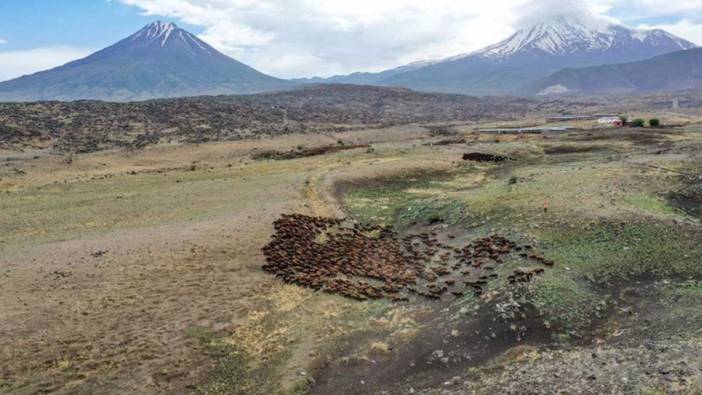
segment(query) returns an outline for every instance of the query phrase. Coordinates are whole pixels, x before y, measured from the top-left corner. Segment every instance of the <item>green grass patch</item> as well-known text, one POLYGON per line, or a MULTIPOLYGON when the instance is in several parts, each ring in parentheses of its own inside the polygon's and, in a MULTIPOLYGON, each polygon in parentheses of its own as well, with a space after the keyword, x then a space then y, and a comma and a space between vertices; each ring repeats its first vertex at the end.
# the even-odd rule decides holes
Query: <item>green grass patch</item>
POLYGON ((673 207, 668 204, 665 200, 645 194, 638 194, 640 195, 629 196, 626 200, 631 206, 652 214, 667 216, 680 216, 681 213, 673 207))
POLYGON ((271 393, 271 389, 265 373, 261 368, 257 367, 249 354, 235 345, 225 342, 208 328, 197 326, 187 329, 186 335, 198 339, 205 348, 206 352, 213 362, 213 368, 210 372, 205 384, 197 387, 194 392, 195 394, 206 395, 250 395, 271 393))
POLYGON ((577 280, 563 273, 552 275, 546 275, 535 279, 530 285, 527 299, 537 310, 542 316, 547 325, 570 328, 579 326, 587 322, 601 309, 606 308, 606 299, 594 291, 586 281, 577 280))
POLYGON ((552 229, 543 231, 544 253, 556 262, 556 266, 531 283, 529 300, 551 324, 567 327, 576 327, 586 324, 603 309, 609 297, 596 288, 596 284, 607 282, 623 282, 634 278, 649 277, 702 278, 702 248, 699 244, 700 233, 698 229, 681 229, 676 225, 652 221, 630 221, 617 223, 610 222, 598 224, 587 229, 552 229))
POLYGON ((453 225, 465 218, 465 212, 463 203, 455 200, 445 200, 433 198, 421 199, 410 201, 407 206, 398 210, 397 226, 401 227, 405 227, 417 222, 421 222, 433 224, 438 223, 443 223, 453 225))
POLYGON ((4 389, 7 390, 11 389, 13 385, 11 381, 7 379, 0 378, 0 390, 4 389))
POLYGON ((574 272, 582 275, 596 282, 625 279, 641 275, 702 277, 702 251, 700 230, 695 228, 681 229, 681 226, 660 222, 635 220, 619 223, 609 222, 596 225, 586 229, 569 229, 547 230, 543 236, 549 243, 548 255, 561 265, 570 267, 574 272))
POLYGON ((199 326, 191 326, 186 332, 186 336, 189 337, 194 338, 205 344, 209 344, 216 339, 216 334, 207 327, 199 326))
POLYGON ((702 281, 698 280, 688 280, 681 282, 673 282, 667 281, 661 288, 663 296, 669 299, 677 301, 690 301, 699 302, 702 298, 702 281))
POLYGON ((198 388, 194 393, 201 394, 218 394, 243 395, 264 394, 269 393, 270 387, 266 385, 266 378, 262 371, 252 368, 252 359, 247 353, 235 347, 227 345, 216 345, 210 344, 208 347, 210 357, 214 359, 215 367, 210 373, 210 379, 208 383, 202 387, 198 388))
POLYGON ((411 222, 423 215, 431 219, 449 218, 455 211, 455 207, 442 204, 438 198, 434 196, 433 188, 440 188, 442 182, 453 177, 450 173, 420 172, 405 175, 384 177, 347 184, 344 198, 347 206, 355 217, 362 222, 377 225, 388 226, 395 225, 398 218, 401 214, 407 214, 403 217, 406 222, 411 222), (409 213, 407 209, 413 206, 418 210, 418 214, 409 213))

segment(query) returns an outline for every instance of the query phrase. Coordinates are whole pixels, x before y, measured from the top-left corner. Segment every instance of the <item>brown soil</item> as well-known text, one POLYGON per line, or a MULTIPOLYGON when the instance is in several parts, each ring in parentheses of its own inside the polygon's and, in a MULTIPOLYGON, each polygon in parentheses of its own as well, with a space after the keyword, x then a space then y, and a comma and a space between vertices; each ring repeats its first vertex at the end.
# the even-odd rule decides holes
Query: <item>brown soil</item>
POLYGON ((21 388, 12 391, 18 393, 54 392, 83 394, 111 392, 152 393, 174 391, 199 380, 210 364, 196 340, 186 337, 187 329, 195 325, 217 328, 228 328, 257 303, 251 297, 269 288, 270 280, 247 262, 250 255, 240 247, 257 243, 256 234, 265 233, 265 220, 258 231, 244 234, 236 230, 254 227, 246 218, 262 215, 256 212, 242 213, 236 216, 213 222, 159 227, 145 231, 125 231, 94 239, 53 243, 20 255, 4 255, 0 260, 4 278, 1 295, 3 318, 0 322, 0 360, 13 362, 0 364, 0 375, 21 388))

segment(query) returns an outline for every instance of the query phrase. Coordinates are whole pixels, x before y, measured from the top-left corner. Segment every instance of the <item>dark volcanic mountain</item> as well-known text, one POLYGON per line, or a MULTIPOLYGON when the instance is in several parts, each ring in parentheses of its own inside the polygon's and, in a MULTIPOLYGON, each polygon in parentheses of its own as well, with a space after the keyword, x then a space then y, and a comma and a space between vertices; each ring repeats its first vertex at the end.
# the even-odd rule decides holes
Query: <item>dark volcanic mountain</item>
POLYGON ((583 94, 591 94, 636 93, 656 91, 668 91, 702 89, 702 48, 667 54, 642 61, 574 69, 564 69, 534 84, 529 93, 541 95, 570 93, 583 94))
POLYGON ((142 100, 146 99, 203 95, 256 93, 290 88, 294 83, 270 77, 221 53, 192 34, 171 23, 155 22, 146 26, 133 35, 87 57, 50 70, 0 83, 0 101, 74 100, 87 99, 114 101, 142 100))
MULTIPOLYGON (((508 39, 479 51, 446 59, 402 72, 395 72, 374 82, 378 85, 407 87, 415 90, 475 94, 514 94, 520 92, 524 86, 566 67, 581 67, 635 61, 667 53, 697 47, 694 44, 661 30, 648 31, 632 29, 619 25, 605 24, 598 21, 589 22, 570 16, 558 16, 518 31, 508 39)), ((355 82, 352 75, 346 80, 337 76, 333 82, 355 82)), ((366 82, 372 77, 365 75, 366 82)))

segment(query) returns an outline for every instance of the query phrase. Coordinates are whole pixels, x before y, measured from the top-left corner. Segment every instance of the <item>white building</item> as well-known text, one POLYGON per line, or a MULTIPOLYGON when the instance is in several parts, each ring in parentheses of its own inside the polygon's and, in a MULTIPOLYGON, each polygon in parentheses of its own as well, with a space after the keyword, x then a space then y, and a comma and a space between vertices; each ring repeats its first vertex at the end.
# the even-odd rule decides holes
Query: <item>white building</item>
POLYGON ((603 117, 598 119, 598 124, 609 125, 621 125, 622 121, 619 117, 603 117))

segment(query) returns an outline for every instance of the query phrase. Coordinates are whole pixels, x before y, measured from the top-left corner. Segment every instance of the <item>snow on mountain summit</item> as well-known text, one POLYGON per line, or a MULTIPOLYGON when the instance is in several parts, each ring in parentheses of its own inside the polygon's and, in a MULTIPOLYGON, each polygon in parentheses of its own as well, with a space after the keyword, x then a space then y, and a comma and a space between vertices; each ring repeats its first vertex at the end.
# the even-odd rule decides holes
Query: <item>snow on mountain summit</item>
POLYGON ((201 54, 212 55, 214 52, 211 47, 196 36, 180 28, 172 22, 155 21, 145 26, 126 40, 136 43, 140 43, 144 45, 152 45, 157 44, 161 47, 165 47, 171 45, 177 45, 193 55, 201 54))
POLYGON ((168 23, 160 21, 157 21, 145 26, 131 37, 133 41, 142 40, 150 40, 161 39, 162 46, 164 45, 174 30, 178 29, 176 25, 172 23, 168 23))
POLYGON ((496 59, 505 58, 518 54, 527 53, 557 55, 573 55, 614 50, 618 48, 648 45, 658 46, 663 45, 668 46, 681 50, 695 48, 694 44, 659 29, 651 30, 630 29, 624 26, 598 21, 587 20, 569 16, 561 15, 544 20, 529 27, 520 29, 507 39, 483 49, 472 53, 453 57, 452 60, 472 56, 477 56, 496 59))

